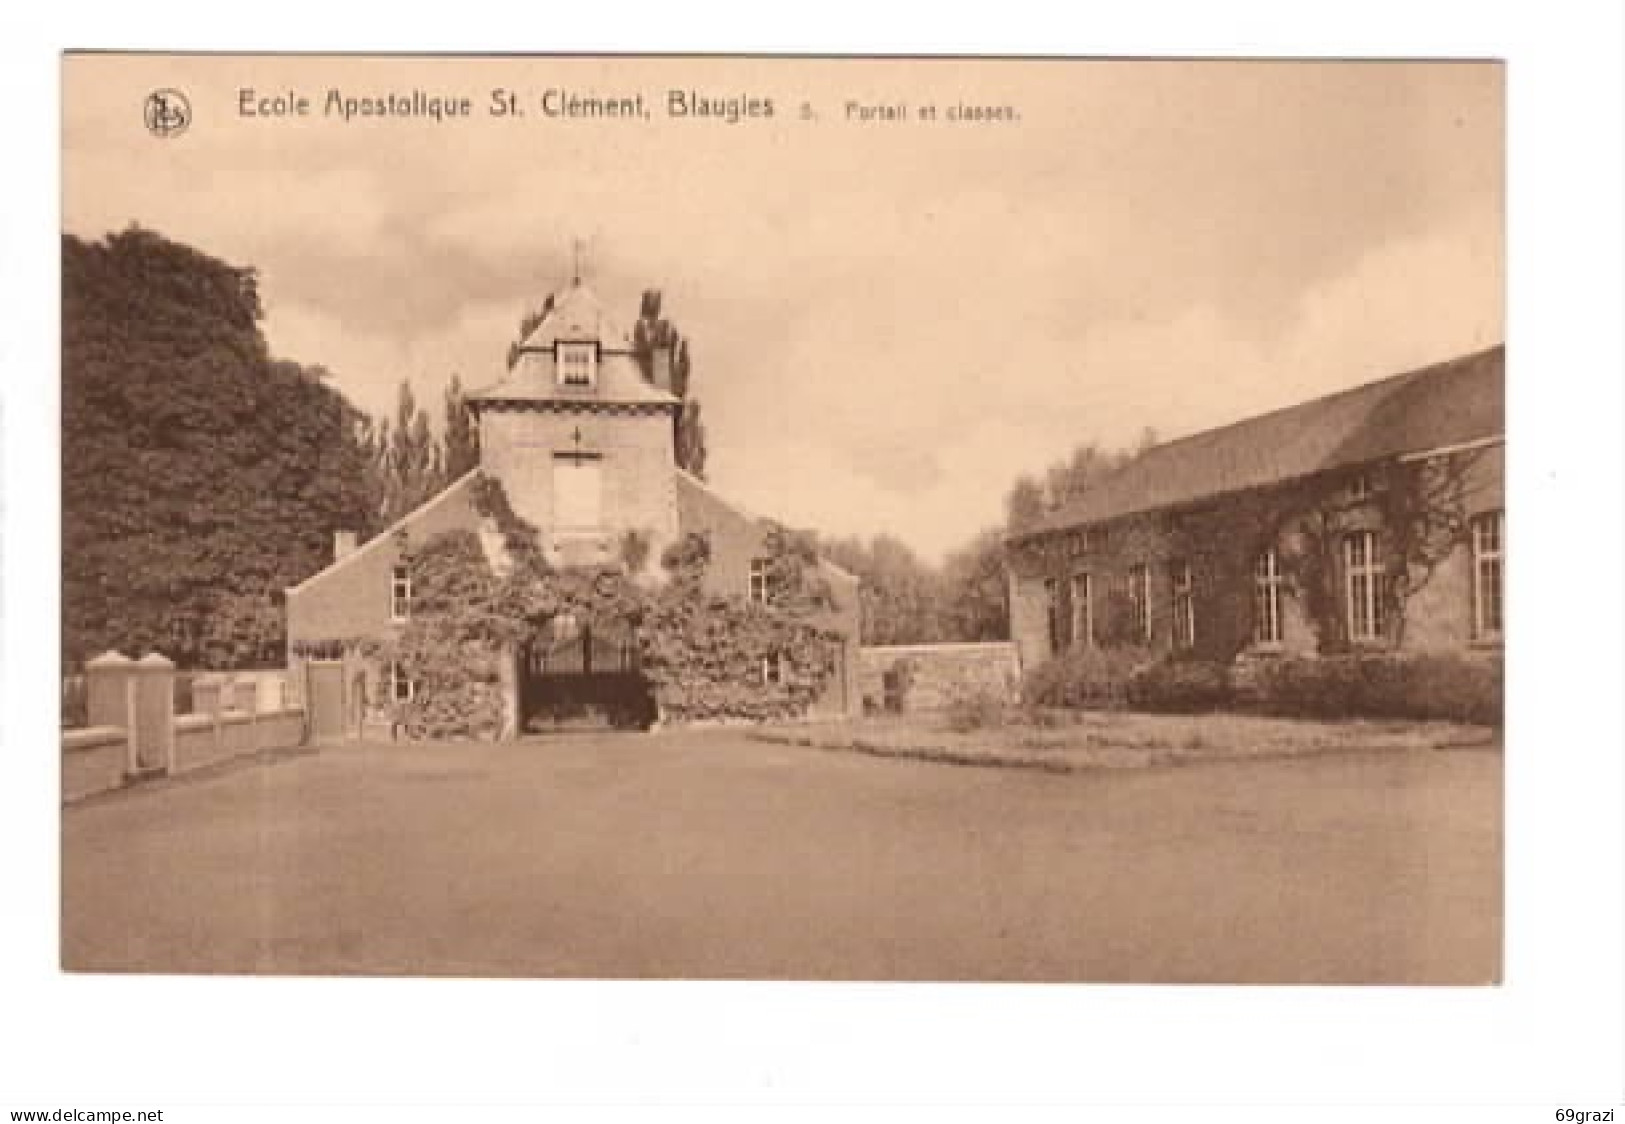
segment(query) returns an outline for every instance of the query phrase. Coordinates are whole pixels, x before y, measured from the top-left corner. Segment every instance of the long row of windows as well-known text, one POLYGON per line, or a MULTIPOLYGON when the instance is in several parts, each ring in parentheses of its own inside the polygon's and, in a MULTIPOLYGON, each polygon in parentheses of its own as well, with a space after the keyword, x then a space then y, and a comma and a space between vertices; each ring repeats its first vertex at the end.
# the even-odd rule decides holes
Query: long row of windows
MULTIPOLYGON (((1387 575, 1377 534, 1369 529, 1345 534, 1341 544, 1344 622, 1350 642, 1367 643, 1383 637, 1387 575)), ((1475 640, 1498 640, 1502 634, 1504 513, 1497 511, 1474 518, 1470 526, 1472 629, 1475 640)), ((1073 646, 1094 647, 1098 640, 1096 574, 1082 571, 1071 576, 1064 592, 1055 578, 1045 582, 1050 650, 1059 651, 1073 646)), ((1284 576, 1279 552, 1271 547, 1255 559, 1252 586, 1252 641, 1260 647, 1280 646, 1286 639, 1286 619, 1283 610, 1284 576)), ((1171 637, 1175 648, 1192 649, 1197 643, 1196 581, 1191 562, 1177 559, 1167 567, 1171 594, 1171 637)), ((1154 635, 1151 568, 1143 563, 1132 565, 1121 580, 1133 634, 1149 642, 1154 635)))

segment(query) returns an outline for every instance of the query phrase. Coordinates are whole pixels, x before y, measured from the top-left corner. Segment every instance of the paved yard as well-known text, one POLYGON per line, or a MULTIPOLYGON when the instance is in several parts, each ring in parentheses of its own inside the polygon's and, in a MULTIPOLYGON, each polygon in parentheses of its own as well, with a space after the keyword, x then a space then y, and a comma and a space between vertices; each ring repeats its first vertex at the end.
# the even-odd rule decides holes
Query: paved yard
POLYGON ((84 970, 570 976, 1067 980, 1139 982, 1487 982, 1499 977, 1501 900, 1501 754, 1483 749, 1376 753, 1071 775, 898 761, 749 742, 736 732, 579 736, 508 745, 360 746, 329 749, 101 798, 63 812, 63 965, 84 970))

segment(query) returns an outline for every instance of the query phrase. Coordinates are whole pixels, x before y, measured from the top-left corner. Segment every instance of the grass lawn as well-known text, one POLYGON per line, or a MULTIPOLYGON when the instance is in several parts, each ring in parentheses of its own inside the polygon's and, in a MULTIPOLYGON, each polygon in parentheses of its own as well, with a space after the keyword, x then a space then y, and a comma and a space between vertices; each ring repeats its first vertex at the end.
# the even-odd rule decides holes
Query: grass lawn
POLYGON ((1127 712, 1011 711, 997 721, 967 727, 945 712, 769 726, 753 732, 753 737, 780 744, 958 764, 1037 768, 1055 772, 1154 767, 1209 761, 1287 757, 1334 752, 1490 747, 1500 744, 1498 730, 1446 722, 1351 720, 1337 722, 1224 714, 1162 715, 1127 712))

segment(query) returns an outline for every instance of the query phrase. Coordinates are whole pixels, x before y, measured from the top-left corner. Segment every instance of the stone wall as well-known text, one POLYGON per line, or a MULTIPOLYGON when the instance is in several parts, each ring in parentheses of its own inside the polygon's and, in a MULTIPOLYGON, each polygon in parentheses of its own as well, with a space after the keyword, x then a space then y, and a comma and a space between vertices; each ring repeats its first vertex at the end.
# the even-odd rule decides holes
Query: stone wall
POLYGON ((911 682, 902 703, 907 712, 939 709, 958 699, 986 692, 1007 702, 1016 702, 1020 675, 1020 663, 1014 643, 1000 642, 879 646, 865 646, 860 650, 858 683, 865 710, 878 710, 886 707, 886 674, 904 664, 912 668, 911 682))

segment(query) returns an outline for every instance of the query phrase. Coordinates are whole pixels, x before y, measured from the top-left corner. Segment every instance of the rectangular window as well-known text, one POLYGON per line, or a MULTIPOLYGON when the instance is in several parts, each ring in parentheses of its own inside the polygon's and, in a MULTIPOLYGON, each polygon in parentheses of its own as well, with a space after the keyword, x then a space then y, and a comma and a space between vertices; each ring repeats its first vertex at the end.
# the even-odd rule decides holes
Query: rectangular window
POLYGON ((1351 642, 1372 641, 1380 637, 1382 630, 1382 607, 1381 600, 1383 573, 1378 554, 1377 535, 1371 531, 1358 531, 1345 536, 1343 544, 1348 636, 1351 642))
POLYGON ((1280 645, 1283 640, 1283 624, 1281 610, 1281 594, 1282 582, 1278 552, 1272 547, 1259 555, 1255 563, 1253 594, 1253 642, 1265 646, 1280 645))
POLYGON ((1073 629, 1072 634, 1074 644, 1086 648, 1092 648, 1095 643, 1092 585, 1092 575, 1088 573, 1080 573, 1072 577, 1072 599, 1073 629))
POLYGON ((785 672, 785 658, 783 653, 775 653, 761 658, 759 669, 759 680, 762 684, 771 686, 783 683, 786 677, 785 672))
POLYGON ((404 703, 411 702, 415 696, 415 684, 408 676, 404 668, 397 662, 391 662, 389 669, 390 685, 390 698, 397 703, 404 703))
POLYGON ((1362 472, 1354 476, 1350 482, 1349 489, 1350 500, 1363 501, 1370 498, 1374 490, 1371 476, 1367 473, 1362 472))
POLYGON ((1175 646, 1182 649, 1194 648, 1195 642, 1194 577, 1191 565, 1184 560, 1171 564, 1173 622, 1175 646))
POLYGON ((1059 654, 1062 650, 1062 643, 1060 613, 1061 612, 1059 585, 1057 579, 1051 578, 1044 581, 1047 636, 1050 655, 1059 654))
POLYGON ((602 477, 600 461, 580 456, 555 456, 553 463, 554 501, 554 520, 556 528, 570 530, 599 530, 602 526, 602 477))
POLYGON ((1127 596, 1131 605, 1133 626, 1136 634, 1143 640, 1149 642, 1152 636, 1151 576, 1149 566, 1142 563, 1130 567, 1127 578, 1127 596))
POLYGON ((1484 640, 1500 639, 1503 630, 1504 528, 1504 512, 1497 511, 1474 518, 1471 523, 1473 616, 1474 638, 1484 640))
POLYGON ((558 382, 560 386, 572 388, 589 388, 593 386, 596 366, 596 345, 592 343, 571 343, 561 342, 556 345, 556 361, 558 382))
POLYGON ((625 672, 630 672, 639 670, 641 662, 640 648, 636 636, 628 636, 619 641, 617 646, 618 670, 625 672))
POLYGON ((748 599, 752 602, 766 604, 771 601, 771 561, 765 558, 758 558, 750 560, 749 573, 748 599))
POLYGON ((397 564, 393 567, 391 581, 391 621, 403 622, 409 619, 410 615, 412 592, 410 570, 407 564, 397 564))

